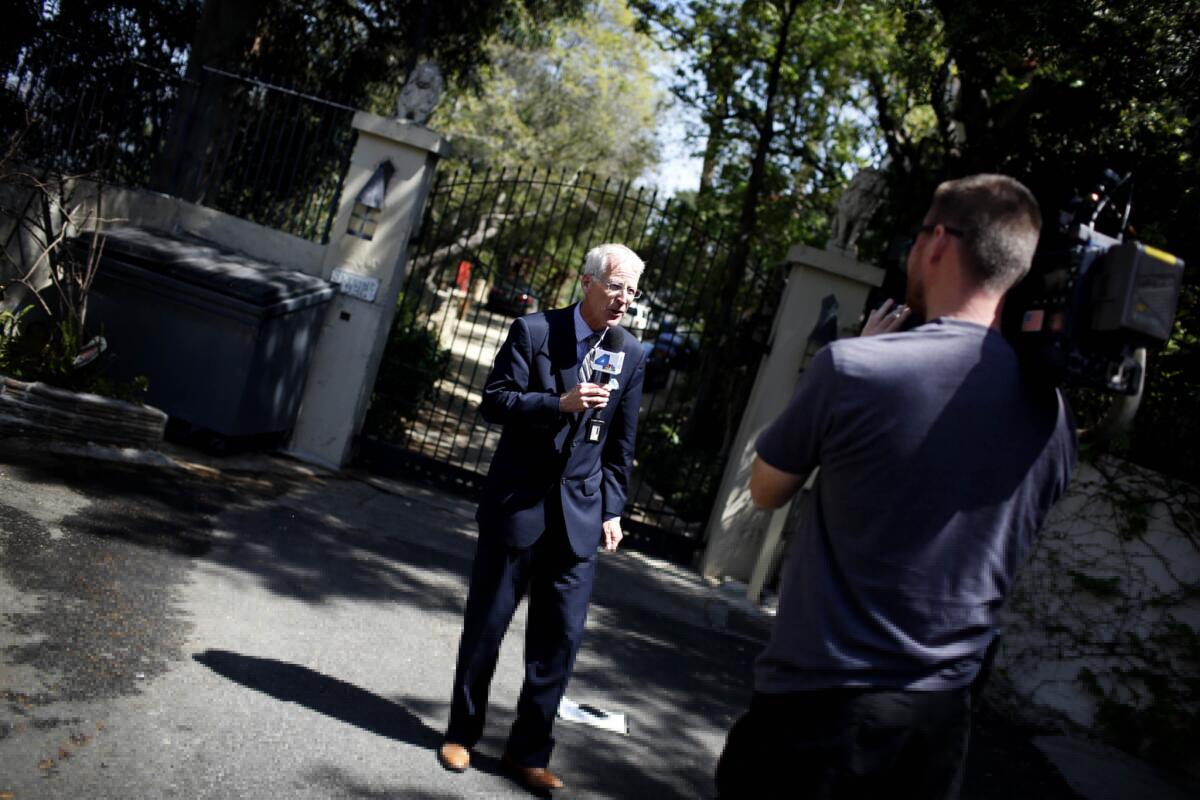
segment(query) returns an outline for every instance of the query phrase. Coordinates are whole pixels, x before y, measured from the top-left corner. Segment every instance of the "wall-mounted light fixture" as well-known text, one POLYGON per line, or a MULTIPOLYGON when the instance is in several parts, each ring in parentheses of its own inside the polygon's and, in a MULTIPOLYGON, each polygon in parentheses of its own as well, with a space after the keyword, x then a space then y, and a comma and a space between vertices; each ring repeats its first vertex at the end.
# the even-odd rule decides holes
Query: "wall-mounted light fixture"
POLYGON ((390 160, 385 160, 376 169, 364 187, 356 197, 347 231, 348 234, 369 241, 373 238, 380 218, 388 183, 396 170, 390 160))

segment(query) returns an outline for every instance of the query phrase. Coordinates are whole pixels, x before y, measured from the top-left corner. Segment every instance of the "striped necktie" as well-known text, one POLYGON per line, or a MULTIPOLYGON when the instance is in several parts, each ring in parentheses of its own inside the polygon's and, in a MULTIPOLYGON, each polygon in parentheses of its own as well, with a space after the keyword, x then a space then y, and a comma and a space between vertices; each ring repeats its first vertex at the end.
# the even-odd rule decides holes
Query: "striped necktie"
POLYGON ((603 338, 605 331, 598 333, 593 333, 585 339, 586 348, 584 354, 579 370, 579 383, 589 383, 594 372, 593 363, 593 358, 594 352, 603 338))

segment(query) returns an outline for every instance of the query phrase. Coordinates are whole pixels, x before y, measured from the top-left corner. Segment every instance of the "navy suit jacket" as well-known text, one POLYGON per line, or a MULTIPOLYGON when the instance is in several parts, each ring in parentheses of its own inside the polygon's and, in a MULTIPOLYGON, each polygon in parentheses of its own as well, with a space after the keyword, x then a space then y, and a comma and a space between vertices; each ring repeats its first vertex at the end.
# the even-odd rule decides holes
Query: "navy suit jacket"
POLYGON ((512 547, 529 547, 546 531, 565 531, 573 551, 582 559, 595 552, 601 543, 602 521, 622 516, 627 496, 644 375, 643 350, 632 334, 624 337, 625 363, 605 409, 570 415, 559 411, 559 398, 579 383, 573 306, 516 318, 497 355, 483 392, 481 411, 486 421, 503 426, 500 442, 493 457, 477 516, 481 536, 500 536, 512 547), (585 442, 586 421, 594 415, 604 422, 599 443, 585 442))

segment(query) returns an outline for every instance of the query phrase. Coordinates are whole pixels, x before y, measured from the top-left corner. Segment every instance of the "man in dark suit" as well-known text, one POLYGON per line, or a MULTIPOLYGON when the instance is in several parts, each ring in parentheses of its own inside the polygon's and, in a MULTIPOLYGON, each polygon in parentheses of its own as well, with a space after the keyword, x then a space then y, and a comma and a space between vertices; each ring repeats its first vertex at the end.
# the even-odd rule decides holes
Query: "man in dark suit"
POLYGON ((447 769, 461 772, 469 766, 470 751, 482 735, 489 689, 502 639, 521 597, 528 592, 529 602, 525 652, 525 677, 503 759, 507 768, 528 788, 541 791, 563 788, 563 782, 547 769, 554 742, 550 730, 570 676, 583 632, 599 546, 613 552, 623 537, 620 521, 626 500, 644 373, 642 348, 618 323, 639 293, 638 284, 644 265, 634 252, 621 244, 605 244, 588 252, 581 278, 583 298, 577 305, 517 318, 499 351, 484 389, 481 410, 486 421, 504 426, 476 516, 479 530, 452 693, 450 720, 438 758, 447 769), (600 371, 620 358, 625 360, 618 375, 600 371))

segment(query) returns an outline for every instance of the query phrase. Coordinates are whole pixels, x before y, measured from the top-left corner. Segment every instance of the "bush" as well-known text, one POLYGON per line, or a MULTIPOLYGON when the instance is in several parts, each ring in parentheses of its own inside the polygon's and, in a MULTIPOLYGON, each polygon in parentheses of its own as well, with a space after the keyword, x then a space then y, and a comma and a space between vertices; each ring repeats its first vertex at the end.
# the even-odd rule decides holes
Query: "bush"
POLYGON ((105 374, 110 355, 107 351, 84 365, 76 365, 81 351, 86 347, 73 320, 27 319, 35 310, 35 306, 26 306, 17 312, 0 311, 0 373, 27 382, 40 382, 71 391, 92 393, 134 403, 143 402, 150 382, 142 375, 130 382, 115 381, 105 374))
POLYGON ((641 424, 638 445, 638 466, 644 480, 652 486, 684 522, 703 522, 710 512, 716 496, 722 474, 723 463, 714 453, 686 446, 680 435, 686 420, 684 413, 680 411, 663 410, 650 416, 641 424))
POLYGON ((432 399, 436 393, 436 384, 448 365, 450 352, 440 347, 436 333, 417 320, 412 309, 402 309, 397 315, 391 329, 372 395, 364 426, 364 433, 399 442, 405 437, 408 425, 417 415, 422 404, 432 399))

